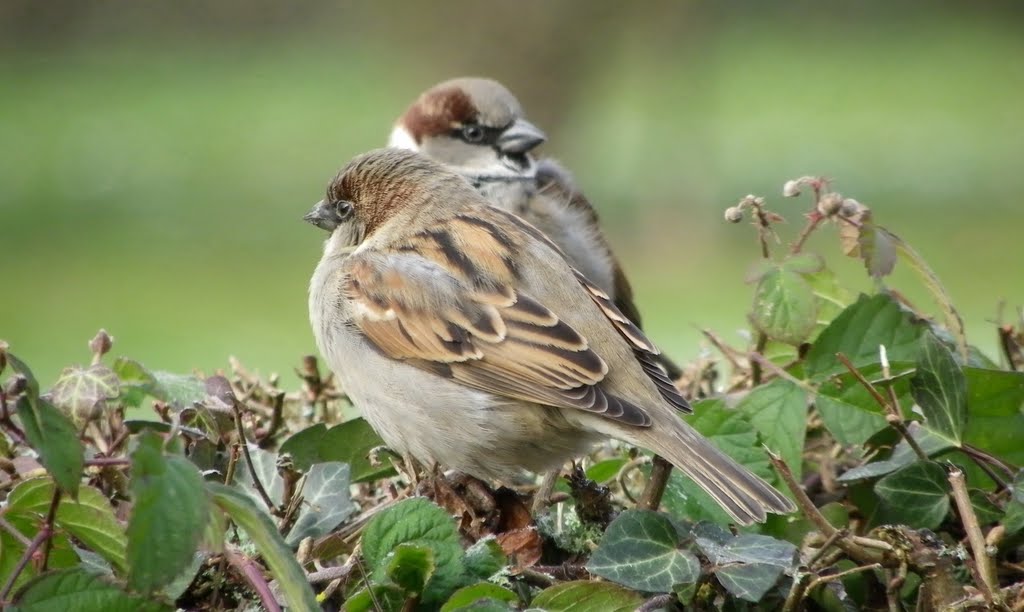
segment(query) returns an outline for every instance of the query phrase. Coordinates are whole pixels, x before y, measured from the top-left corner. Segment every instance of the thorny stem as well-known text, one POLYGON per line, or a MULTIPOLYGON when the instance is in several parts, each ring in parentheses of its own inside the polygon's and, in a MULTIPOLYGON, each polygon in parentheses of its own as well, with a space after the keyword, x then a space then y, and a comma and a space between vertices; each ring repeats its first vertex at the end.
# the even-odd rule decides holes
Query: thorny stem
POLYGON ((762 258, 766 259, 770 259, 770 252, 768 244, 768 236, 770 231, 770 222, 761 205, 757 199, 751 199, 751 206, 754 210, 757 221, 758 229, 758 236, 760 244, 762 258))
POLYGON ((0 607, 9 603, 8 598, 18 578, 30 561, 42 547, 42 558, 39 571, 45 571, 49 552, 49 544, 52 540, 54 519, 61 495, 59 488, 55 488, 54 494, 45 520, 39 531, 29 543, 0 592, 0 607))
MULTIPOLYGON (((751 364, 751 377, 753 386, 756 386, 760 384, 762 380, 762 364, 760 360, 754 359, 751 364)), ((768 339, 767 335, 764 333, 759 331, 757 337, 756 344, 754 350, 754 354, 761 355, 766 347, 768 339)))
MULTIPOLYGON (((801 511, 818 529, 826 538, 830 538, 838 531, 819 511, 796 480, 789 468, 779 456, 769 451, 768 456, 775 469, 792 493, 801 511)), ((852 538, 839 536, 835 540, 835 544, 857 562, 863 565, 868 565, 880 562, 880 558, 866 550, 863 546, 865 538, 860 538, 861 542, 855 542, 852 538)), ((891 549, 889 545, 880 541, 876 543, 872 540, 872 547, 882 550, 891 549)))
POLYGON ((854 365, 844 353, 840 352, 835 356, 851 373, 860 384, 865 387, 873 398, 885 410, 887 423, 894 427, 907 442, 910 447, 921 460, 928 461, 928 456, 913 437, 904 423, 902 415, 897 413, 897 409, 886 400, 876 388, 854 365))
MULTIPOLYGON (((61 498, 61 492, 60 488, 55 486, 54 491, 45 521, 46 530, 52 535, 55 517, 61 498)), ((40 572, 44 572, 47 567, 50 550, 52 543, 52 538, 48 537, 43 541, 42 558, 40 565, 40 572)))
POLYGON ((235 422, 237 433, 239 437, 241 448, 251 477, 255 488, 262 499, 272 514, 276 512, 276 507, 264 488, 255 469, 248 447, 248 443, 244 431, 241 415, 241 409, 237 402, 233 403, 235 422))
POLYGON ((802 249, 806 241, 813 232, 820 224, 825 217, 815 209, 807 215, 808 222, 804 227, 798 236, 796 242, 792 245, 790 250, 791 254, 798 254, 802 249))
POLYGON ((85 466, 104 467, 125 467, 130 466, 131 460, 125 457, 96 457, 85 461, 85 466))
POLYGON ((24 535, 12 525, 2 518, 0 518, 0 528, 5 531, 17 540, 24 546, 27 547, 31 545, 31 540, 24 535))
POLYGON ((969 497, 963 472, 958 469, 952 469, 948 475, 948 480, 951 486, 955 503, 971 547, 977 569, 981 579, 980 587, 987 603, 993 605, 999 588, 999 584, 987 550, 986 542, 969 497))
POLYGON ((259 567, 249 558, 239 552, 228 549, 225 552, 228 563, 242 575, 257 594, 267 612, 281 612, 281 607, 274 596, 259 567))
POLYGON ((631 460, 622 466, 617 474, 616 479, 625 496, 633 503, 637 503, 637 499, 630 492, 626 482, 628 475, 641 466, 650 461, 650 458, 644 455, 642 455, 631 460))

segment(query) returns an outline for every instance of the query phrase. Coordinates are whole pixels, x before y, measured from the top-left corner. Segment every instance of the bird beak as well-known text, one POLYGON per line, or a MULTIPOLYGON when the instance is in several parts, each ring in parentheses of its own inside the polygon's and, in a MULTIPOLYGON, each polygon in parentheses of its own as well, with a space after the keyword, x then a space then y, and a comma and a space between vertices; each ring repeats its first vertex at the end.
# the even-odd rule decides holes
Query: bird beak
POLYGON ((523 154, 528 152, 546 141, 546 135, 538 128, 524 119, 517 119, 500 134, 495 143, 496 147, 504 154, 523 154))
POLYGON ((303 218, 303 220, 317 227, 327 231, 333 231, 337 226, 339 222, 336 214, 332 208, 325 200, 320 200, 303 218))

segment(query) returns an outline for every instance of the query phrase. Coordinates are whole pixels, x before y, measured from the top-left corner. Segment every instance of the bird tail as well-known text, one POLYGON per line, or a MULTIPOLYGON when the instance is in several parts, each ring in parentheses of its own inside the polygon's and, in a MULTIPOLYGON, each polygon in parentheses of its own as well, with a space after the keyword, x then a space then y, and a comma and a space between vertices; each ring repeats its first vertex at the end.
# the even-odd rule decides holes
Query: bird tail
POLYGON ((787 514, 797 510, 792 502, 773 487, 721 451, 691 427, 678 418, 673 418, 671 424, 656 422, 652 428, 639 431, 636 443, 662 456, 691 479, 705 491, 737 522, 745 525, 766 520, 766 512, 787 514), (662 430, 655 433, 656 428, 662 430))

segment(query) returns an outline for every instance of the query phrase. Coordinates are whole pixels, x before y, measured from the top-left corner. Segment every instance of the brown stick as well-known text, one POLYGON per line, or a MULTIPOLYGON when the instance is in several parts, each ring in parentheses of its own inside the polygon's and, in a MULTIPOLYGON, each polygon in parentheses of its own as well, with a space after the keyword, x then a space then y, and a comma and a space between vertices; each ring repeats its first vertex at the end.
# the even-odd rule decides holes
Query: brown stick
POLYGON ((985 539, 972 506, 963 473, 960 469, 954 468, 948 475, 948 480, 950 484, 961 521, 966 531, 981 581, 979 587, 989 605, 994 605, 996 595, 999 589, 999 584, 987 550, 985 539))
POLYGON ((653 459, 651 472, 649 478, 637 504, 638 508, 656 511, 659 507, 672 470, 672 464, 660 456, 655 455, 653 459))
POLYGON ((260 569, 256 563, 241 553, 228 549, 226 553, 227 562, 242 575, 257 594, 267 612, 281 612, 282 608, 274 596, 260 569))

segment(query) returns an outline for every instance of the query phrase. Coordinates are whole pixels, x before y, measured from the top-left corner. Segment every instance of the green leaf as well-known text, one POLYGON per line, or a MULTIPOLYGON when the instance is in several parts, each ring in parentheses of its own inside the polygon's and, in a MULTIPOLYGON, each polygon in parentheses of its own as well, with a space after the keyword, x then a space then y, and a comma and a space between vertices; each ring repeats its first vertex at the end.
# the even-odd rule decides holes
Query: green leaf
POLYGON ((470 612, 479 610, 475 604, 482 602, 500 602, 506 604, 505 610, 516 608, 510 607, 520 601, 517 595, 509 589, 487 582, 482 582, 470 586, 464 587, 456 591, 441 608, 441 612, 470 612))
POLYGON ((73 498, 77 495, 84 466, 84 448, 78 437, 78 432, 70 419, 51 403, 42 397, 34 398, 29 394, 24 394, 18 400, 16 405, 17 415, 22 423, 27 441, 39 454, 40 462, 48 471, 61 489, 73 498))
POLYGON ((320 607, 302 569, 298 564, 290 549, 285 543, 268 515, 247 496, 233 488, 216 482, 208 482, 206 486, 216 505, 229 515, 236 524, 243 529, 256 546, 276 580, 290 610, 297 612, 318 612, 320 607))
POLYGON ((401 544, 411 544, 425 546, 432 550, 437 569, 429 581, 422 598, 424 603, 438 602, 463 583, 464 575, 463 551, 454 521, 443 509, 423 498, 412 498, 400 502, 376 515, 369 523, 362 538, 363 553, 369 567, 374 569, 374 575, 380 578, 384 576, 387 556, 401 544))
POLYGON ((714 571, 717 578, 728 591, 737 597, 750 601, 757 602, 777 583, 783 572, 794 568, 797 550, 791 543, 762 535, 752 534, 742 534, 722 542, 721 538, 696 537, 696 543, 715 566, 714 571))
POLYGON ((324 424, 318 424, 301 431, 292 436, 281 445, 280 453, 290 453, 298 469, 307 469, 315 463, 340 462, 349 464, 351 469, 351 478, 353 483, 367 482, 393 475, 394 471, 390 466, 378 467, 371 466, 367 455, 374 448, 383 446, 383 442, 364 419, 358 418, 337 425, 329 429, 324 424))
POLYGON ((1024 372, 1019 372, 974 368, 963 368, 967 383, 969 416, 964 434, 964 441, 1015 465, 1024 465, 1024 423, 1024 372))
POLYGON ((890 274, 893 270, 897 261, 895 237, 884 229, 874 225, 869 219, 865 219, 860 230, 858 242, 860 249, 860 255, 870 276, 879 279, 890 274))
POLYGON ((800 478, 808 408, 806 393, 797 385, 782 379, 778 379, 766 385, 756 388, 740 401, 736 409, 747 416, 747 420, 761 433, 761 441, 774 452, 780 454, 796 478, 800 478))
POLYGON ((13 353, 6 351, 5 353, 7 362, 15 373, 19 374, 26 379, 26 393, 33 398, 38 398, 40 389, 38 382, 30 368, 19 358, 13 353))
POLYGON ((1006 507, 1003 523, 1009 536, 1024 530, 1024 470, 1020 470, 1017 474, 1011 486, 1011 497, 1006 507))
POLYGON ((539 608, 549 612, 632 612, 643 603, 643 599, 639 594, 611 583, 580 580, 564 583, 545 589, 532 600, 532 608, 539 608))
MULTIPOLYGON (((248 448, 256 477, 269 497, 276 503, 281 503, 284 492, 284 482, 277 468, 278 454, 258 448, 254 445, 250 444, 248 448)), ((264 505, 263 500, 254 483, 254 476, 250 473, 248 461, 239 460, 234 481, 257 505, 264 505)))
POLYGON ((436 569, 432 550, 428 547, 409 544, 399 544, 389 556, 385 570, 386 575, 390 581, 401 588, 408 595, 417 596, 423 591, 426 584, 436 569))
POLYGON ((128 540, 127 555, 129 570, 128 584, 134 590, 149 593, 161 588, 176 578, 192 561, 204 526, 209 522, 210 508, 200 472, 183 456, 164 456, 163 451, 163 439, 157 434, 148 432, 139 436, 138 445, 132 456, 132 490, 134 503, 127 531, 128 540))
POLYGON ((949 487, 945 471, 938 463, 919 461, 903 468, 878 481, 874 489, 882 503, 882 510, 887 522, 902 523, 915 528, 935 529, 942 523, 949 510, 949 487))
POLYGON ((403 610, 406 598, 402 590, 392 584, 383 585, 374 585, 369 589, 364 588, 358 591, 345 601, 344 612, 399 612, 403 610))
MULTIPOLYGON (((836 439, 844 446, 861 446, 875 434, 888 426, 881 407, 866 389, 858 383, 853 375, 849 372, 829 378, 819 388, 815 401, 815 405, 825 425, 836 439)), ((891 381, 901 406, 906 412, 913 403, 909 388, 909 376, 900 376, 891 381)), ((861 373, 885 394, 880 382, 875 379, 881 378, 881 365, 869 365, 860 368, 861 373)), ((892 372, 898 375, 913 367, 913 364, 891 363, 892 372)))
POLYGON ((587 478, 600 484, 604 484, 609 482, 616 478, 619 472, 626 463, 626 459, 621 457, 618 457, 610 459, 606 459, 595 463, 586 470, 586 474, 587 478))
POLYGON ((766 274, 761 278, 755 291, 751 321, 756 328, 770 338, 794 345, 800 344, 810 336, 817 322, 817 303, 814 297, 811 285, 799 274, 786 268, 777 268, 766 274))
POLYGON ((120 382, 114 371, 101 364, 95 364, 85 368, 77 366, 64 368, 50 393, 50 399, 54 405, 79 419, 88 420, 96 417, 98 412, 104 408, 107 400, 117 398, 120 393, 120 382))
MULTIPOLYGON (((124 529, 115 517, 111 504, 99 490, 89 486, 80 488, 77 501, 69 499, 62 500, 55 516, 55 523, 57 527, 66 531, 91 550, 97 553, 120 573, 126 572, 126 537, 124 529)), ((47 478, 36 478, 22 482, 12 490, 7 500, 6 514, 33 515, 40 519, 47 514, 54 490, 54 482, 47 478)))
POLYGON ((916 372, 911 381, 911 392, 925 419, 924 424, 931 431, 948 439, 954 445, 958 447, 962 444, 962 436, 967 420, 967 388, 965 375, 949 351, 931 332, 924 334, 921 343, 921 350, 916 372))
POLYGON ((810 283, 817 303, 817 318, 815 330, 812 334, 812 339, 816 338, 835 318, 844 309, 850 304, 851 294, 841 285, 833 272, 829 268, 824 268, 812 274, 804 274, 804 278, 810 283))
POLYGON ((979 523, 983 526, 998 522, 1003 515, 1003 511, 991 500, 986 492, 980 489, 973 488, 969 490, 969 497, 979 523))
MULTIPOLYGON (((21 540, 17 539, 5 529, 0 529, 0 584, 6 583, 26 550, 21 540)), ((80 561, 66 533, 58 530, 51 539, 51 544, 48 567, 54 570, 80 565, 80 561)), ((37 515, 12 513, 5 513, 4 517, 11 526, 26 538, 30 540, 39 533, 40 520, 37 515)), ((29 563, 23 569, 16 580, 14 586, 16 588, 26 583, 38 573, 33 564, 29 563)))
POLYGON ((15 599, 15 605, 10 608, 11 612, 50 612, 54 610, 73 610, 77 612, 157 612, 175 609, 166 603, 127 593, 100 577, 78 569, 72 569, 48 573, 37 578, 25 586, 15 599))
POLYGON ((120 380, 122 399, 129 407, 137 407, 141 405, 145 396, 152 394, 156 384, 156 380, 152 373, 137 361, 123 357, 118 357, 112 365, 112 369, 120 380))
MULTIPOLYGON (((693 404, 694 414, 686 418, 687 423, 712 442, 721 450, 756 474, 770 481, 775 477, 767 458, 759 443, 757 430, 746 420, 745 415, 728 407, 720 400, 700 400, 693 404)), ((673 470, 663 498, 663 506, 675 516, 688 518, 695 521, 704 519, 725 524, 731 522, 730 518, 708 494, 677 470, 673 470)))
POLYGON ((351 498, 349 484, 349 465, 342 463, 332 462, 314 464, 306 474, 301 492, 304 502, 299 515, 286 540, 289 545, 296 546, 305 537, 318 537, 329 532, 358 510, 351 498))
POLYGON ((490 577, 504 568, 508 563, 507 557, 500 545, 494 537, 489 536, 479 540, 466 550, 465 565, 467 573, 472 576, 483 579, 490 577))
POLYGON ((825 265, 824 259, 816 253, 804 252, 787 256, 779 265, 780 268, 802 275, 811 275, 820 272, 824 269, 825 265))
POLYGON ((827 328, 821 332, 806 356, 806 372, 811 379, 819 381, 847 370, 836 358, 836 353, 842 352, 859 368, 879 361, 879 346, 884 344, 890 361, 916 361, 923 326, 912 322, 896 301, 886 294, 879 294, 869 297, 863 296, 837 316, 827 328))
POLYGON ((667 517, 656 512, 645 510, 626 510, 611 523, 586 566, 591 573, 638 591, 665 593, 670 592, 675 584, 695 582, 700 575, 700 563, 693 554, 678 548, 680 538, 674 526, 667 517))

